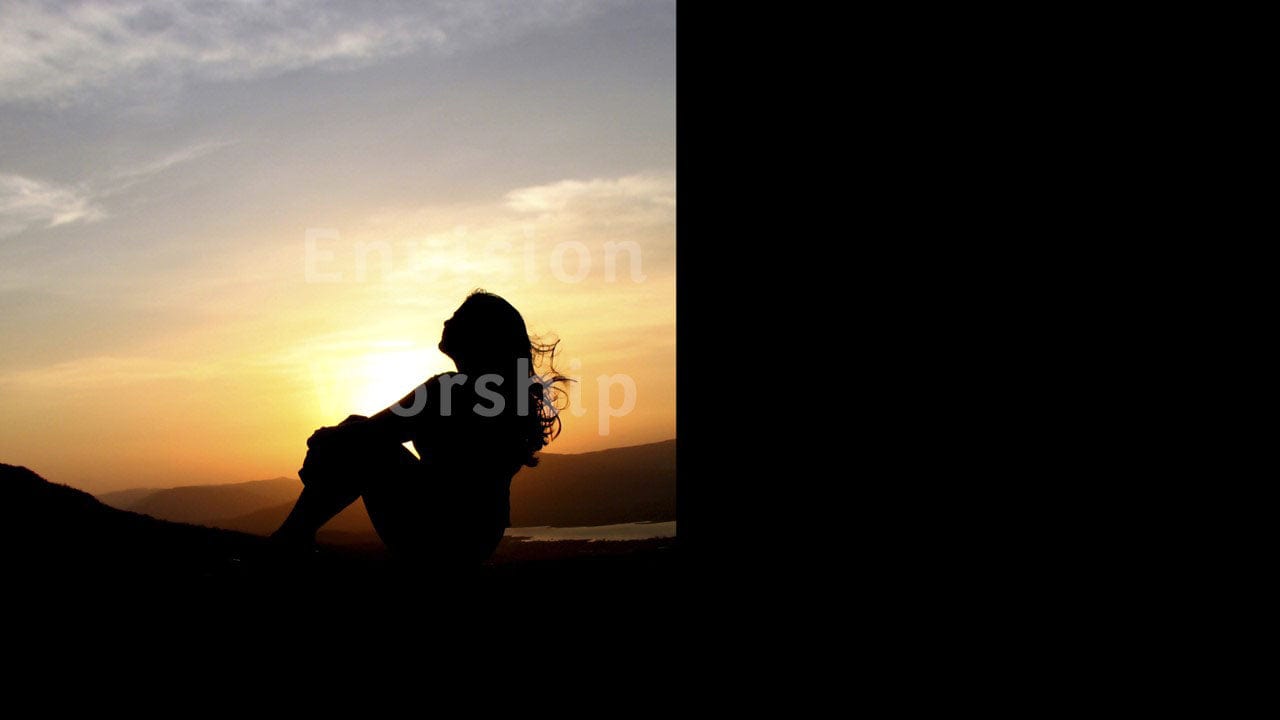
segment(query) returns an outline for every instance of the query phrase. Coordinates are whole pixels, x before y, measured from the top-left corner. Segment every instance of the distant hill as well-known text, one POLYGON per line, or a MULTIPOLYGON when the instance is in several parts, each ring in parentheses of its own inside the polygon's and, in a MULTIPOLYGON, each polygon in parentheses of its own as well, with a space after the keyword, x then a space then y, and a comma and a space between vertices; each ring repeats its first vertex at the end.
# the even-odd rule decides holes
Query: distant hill
POLYGON ((513 527, 544 526, 581 526, 643 521, 670 521, 676 519, 676 439, 656 443, 578 454, 542 454, 538 467, 522 469, 513 480, 511 490, 511 523, 513 527))
POLYGON ((265 507, 295 501, 302 488, 300 480, 282 477, 274 479, 217 485, 204 485, 177 487, 165 489, 134 489, 103 494, 98 498, 103 502, 114 507, 177 522, 211 525, 216 521, 253 512, 265 507))
POLYGON ((105 493, 97 495, 97 499, 107 505, 117 509, 130 510, 134 504, 157 492, 157 488, 136 488, 105 493))
MULTIPOLYGON (((330 542, 343 544, 349 541, 356 542, 366 542, 376 534, 362 499, 358 500, 329 521, 317 535, 317 539, 323 542, 330 542)), ((207 523, 211 526, 260 535, 268 535, 280 526, 291 510, 296 499, 296 492, 295 497, 287 502, 234 517, 224 518, 207 523)))
MULTIPOLYGON (((598 525, 628 522, 675 520, 676 476, 675 460, 676 440, 577 454, 542 453, 538 467, 521 469, 511 484, 511 518, 513 527, 598 525)), ((162 518, 263 535, 273 532, 288 514, 302 487, 300 480, 278 479, 224 485, 183 487, 148 491, 130 490, 104 494, 100 499, 121 508, 162 518)), ((375 531, 360 500, 329 522, 317 537, 331 543, 368 542, 375 531)))

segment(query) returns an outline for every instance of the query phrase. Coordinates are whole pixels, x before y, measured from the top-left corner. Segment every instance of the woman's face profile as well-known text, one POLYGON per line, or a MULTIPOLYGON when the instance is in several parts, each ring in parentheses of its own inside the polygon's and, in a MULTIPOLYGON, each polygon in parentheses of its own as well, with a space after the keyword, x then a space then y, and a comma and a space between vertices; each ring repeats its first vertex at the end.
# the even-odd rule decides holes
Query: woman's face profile
POLYGON ((440 341, 438 347, 441 352, 453 357, 451 350, 457 350, 457 341, 465 330, 465 314, 466 303, 464 302, 443 325, 440 341))
POLYGON ((522 319, 517 311, 505 301, 495 296, 484 294, 473 294, 458 307, 450 318, 443 323, 438 349, 456 362, 504 364, 523 354, 528 354, 528 336, 522 319))

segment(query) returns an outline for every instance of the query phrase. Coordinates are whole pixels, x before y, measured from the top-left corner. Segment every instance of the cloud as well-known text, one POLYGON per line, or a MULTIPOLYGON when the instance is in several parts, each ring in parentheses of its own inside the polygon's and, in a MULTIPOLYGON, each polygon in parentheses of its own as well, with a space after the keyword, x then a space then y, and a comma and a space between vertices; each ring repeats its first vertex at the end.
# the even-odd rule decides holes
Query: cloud
POLYGON ((0 173, 0 237, 12 235, 32 227, 54 227, 65 224, 94 222, 108 216, 103 204, 104 199, 121 192, 152 176, 178 165, 204 156, 231 143, 227 141, 204 141, 185 147, 154 160, 116 171, 103 181, 67 185, 35 179, 15 174, 0 173))
POLYGON ((17 175, 0 174, 0 237, 11 235, 33 226, 53 227, 66 224, 95 221, 105 217, 105 212, 92 195, 78 187, 46 182, 17 175))
POLYGON ((206 362, 178 361, 147 357, 128 357, 98 356, 77 359, 43 367, 0 374, 0 385, 12 384, 38 388, 65 390, 75 390, 99 387, 130 385, 141 382, 176 379, 207 379, 223 371, 215 364, 206 362))
POLYGON ((119 171, 114 176, 115 180, 127 182, 139 180, 166 170, 176 165, 200 158, 216 150, 235 143, 232 141, 207 141, 197 143, 168 154, 158 159, 119 171))
POLYGON ((556 268, 567 267, 566 275, 578 273, 584 252, 589 255, 587 275, 562 287, 589 293, 607 278, 608 268, 629 283, 633 277, 669 278, 674 270, 676 238, 676 181, 673 173, 639 173, 613 178, 567 179, 541 185, 516 188, 485 203, 466 208, 429 207, 384 209, 357 226, 334 229, 339 239, 323 246, 334 253, 316 267, 327 273, 340 273, 344 280, 373 279, 390 291, 394 304, 428 307, 438 302, 437 295, 406 292, 406 286, 429 286, 447 293, 487 284, 506 287, 532 287, 555 275, 556 268))
POLYGON ((573 0, 357 3, 338 0, 214 3, 186 0, 175 2, 69 3, 17 1, 0 4, 0 103, 30 101, 71 101, 95 88, 114 87, 127 91, 140 83, 183 82, 193 79, 236 80, 256 78, 307 67, 338 68, 356 67, 423 49, 446 53, 515 36, 541 27, 571 23, 600 8, 602 4, 573 0))
POLYGON ((512 191, 506 195, 506 204, 508 208, 521 212, 560 212, 602 205, 612 208, 619 205, 633 206, 640 205, 668 212, 675 207, 675 177, 668 174, 657 175, 639 174, 614 179, 566 180, 550 184, 519 189, 512 191))

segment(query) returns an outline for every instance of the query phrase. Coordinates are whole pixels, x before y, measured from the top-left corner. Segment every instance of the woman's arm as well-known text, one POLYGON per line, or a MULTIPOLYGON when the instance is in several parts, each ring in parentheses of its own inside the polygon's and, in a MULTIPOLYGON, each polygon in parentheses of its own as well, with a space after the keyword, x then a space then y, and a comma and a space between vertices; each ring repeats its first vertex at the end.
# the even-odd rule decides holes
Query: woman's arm
POLYGON ((351 441, 360 444, 367 442, 394 442, 398 444, 411 440, 415 434, 421 431, 423 423, 438 414, 439 382, 437 375, 415 388, 397 403, 370 417, 351 415, 339 425, 319 428, 308 441, 308 447, 314 448, 317 444, 340 440, 351 441))
POLYGON ((436 375, 414 389, 398 402, 379 412, 365 422, 366 431, 375 437, 393 439, 398 443, 411 440, 429 418, 437 416, 439 412, 438 406, 440 382, 440 375, 436 375))

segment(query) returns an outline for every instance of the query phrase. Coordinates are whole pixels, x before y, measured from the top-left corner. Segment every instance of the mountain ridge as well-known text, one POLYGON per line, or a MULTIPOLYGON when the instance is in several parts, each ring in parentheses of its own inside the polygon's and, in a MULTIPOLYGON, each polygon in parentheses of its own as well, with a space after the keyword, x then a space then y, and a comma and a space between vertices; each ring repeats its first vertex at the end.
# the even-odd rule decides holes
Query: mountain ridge
MULTIPOLYGON (((603 525, 626 522, 675 520, 675 439, 580 453, 541 453, 538 467, 521 469, 511 482, 511 518, 513 527, 603 525)), ((157 489, 149 495, 123 496, 132 501, 115 507, 165 519, 268 536, 285 518, 303 487, 299 479, 276 478, 268 480, 157 489)), ((361 501, 356 502, 328 523, 320 534, 337 542, 366 542, 375 532, 361 501)), ((102 494, 101 501, 120 497, 129 490, 102 494)))
POLYGON ((280 476, 261 480, 241 481, 226 483, 200 483, 188 485, 137 487, 91 494, 101 501, 111 506, 121 509, 129 509, 121 506, 137 502, 147 495, 166 491, 224 487, 246 487, 279 482, 297 482, 285 476, 280 476))

